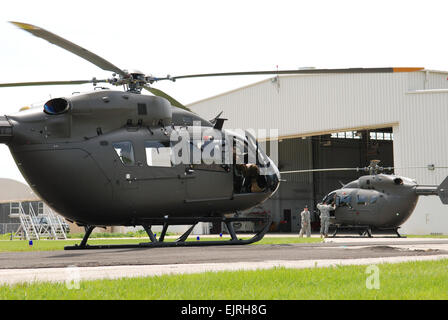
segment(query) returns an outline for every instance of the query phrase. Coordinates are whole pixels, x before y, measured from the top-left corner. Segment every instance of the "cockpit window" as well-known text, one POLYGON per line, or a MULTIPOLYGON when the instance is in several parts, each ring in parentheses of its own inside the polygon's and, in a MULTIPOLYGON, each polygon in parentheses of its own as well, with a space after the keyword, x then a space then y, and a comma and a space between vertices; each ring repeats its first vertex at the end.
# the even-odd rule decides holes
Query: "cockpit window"
POLYGON ((265 153, 260 146, 258 142, 255 137, 254 137, 250 131, 246 130, 245 133, 247 140, 249 151, 252 155, 253 156, 248 158, 254 158, 257 165, 261 166, 262 167, 266 167, 270 165, 270 162, 265 153))
POLYGON ((233 163, 236 164, 248 164, 249 162, 249 157, 247 141, 240 140, 240 139, 235 137, 233 144, 233 148, 232 152, 233 158, 233 163))
POLYGON ((357 204, 362 205, 367 205, 367 196, 362 195, 358 194, 357 197, 357 204))
POLYGON ((323 198, 322 203, 327 204, 333 204, 334 202, 334 197, 336 193, 334 192, 333 192, 329 194, 323 198))
POLYGON ((169 142, 147 141, 146 140, 145 145, 147 164, 148 166, 165 167, 172 167, 171 154, 171 148, 169 142))
POLYGON ((349 195, 343 195, 338 197, 338 201, 337 205, 341 207, 346 206, 351 207, 351 196, 349 195))
POLYGON ((134 165, 135 163, 134 152, 133 147, 131 142, 127 141, 123 142, 117 142, 113 143, 113 147, 119 157, 121 161, 124 165, 134 165))
POLYGON ((225 142, 221 140, 218 140, 213 139, 205 141, 204 142, 201 148, 202 152, 202 161, 206 164, 221 164, 225 163, 225 159, 224 148, 225 142))

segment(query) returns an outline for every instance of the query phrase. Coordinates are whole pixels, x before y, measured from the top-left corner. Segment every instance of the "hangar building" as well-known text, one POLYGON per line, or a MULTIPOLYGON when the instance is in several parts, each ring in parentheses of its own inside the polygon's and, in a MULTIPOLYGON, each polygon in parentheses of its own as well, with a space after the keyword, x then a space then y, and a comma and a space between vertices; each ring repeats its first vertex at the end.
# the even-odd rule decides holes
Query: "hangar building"
MULTIPOLYGON (((24 214, 28 215, 32 212, 37 215, 42 214, 43 202, 27 184, 12 179, 0 178, 0 234, 12 233, 15 234, 21 225, 21 218, 14 214, 19 214, 19 206, 24 214)), ((64 227, 68 227, 63 219, 62 220, 64 227)), ((40 215, 38 219, 43 219, 40 215)), ((49 213, 46 210, 45 213, 49 213)), ((45 222, 48 226, 48 222, 45 222)))
MULTIPOLYGON (((320 168, 365 167, 372 159, 379 159, 382 166, 394 166, 397 174, 415 179, 420 184, 439 185, 448 174, 448 141, 447 137, 448 103, 448 72, 428 70, 421 68, 397 68, 391 73, 334 73, 279 76, 261 81, 229 92, 190 104, 191 109, 207 119, 213 119, 219 112, 224 111, 222 117, 227 118, 223 128, 232 129, 278 129, 278 163, 280 171, 320 168), (434 170, 428 169, 432 165, 436 166, 434 170)), ((283 175, 283 180, 276 195, 254 210, 271 211, 280 231, 298 231, 299 212, 306 204, 312 208, 330 191, 340 188, 340 184, 354 180, 362 174, 355 171, 339 171, 339 172, 295 174, 283 175)), ((421 196, 413 214, 400 229, 401 234, 448 234, 448 206, 444 206, 437 196, 421 196)))
POLYGON ((20 221, 16 218, 10 218, 10 206, 11 202, 21 202, 24 209, 28 212, 28 207, 32 206, 37 213, 38 204, 40 200, 34 193, 28 185, 11 179, 0 178, 0 234, 16 232, 20 225, 20 221))

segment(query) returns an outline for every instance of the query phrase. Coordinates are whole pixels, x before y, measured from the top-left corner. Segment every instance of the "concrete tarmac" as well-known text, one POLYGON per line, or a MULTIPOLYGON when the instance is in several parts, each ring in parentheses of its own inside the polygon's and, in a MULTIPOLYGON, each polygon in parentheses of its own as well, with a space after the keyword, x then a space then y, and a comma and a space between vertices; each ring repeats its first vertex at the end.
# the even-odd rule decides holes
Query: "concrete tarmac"
POLYGON ((192 247, 154 248, 108 249, 99 250, 95 249, 70 251, 5 252, 0 254, 0 269, 53 268, 70 266, 89 267, 125 265, 157 265, 244 262, 256 262, 278 260, 287 261, 331 259, 354 259, 388 257, 448 254, 448 239, 385 239, 373 239, 328 239, 326 243, 303 244, 248 245, 236 246, 192 247))
POLYGON ((74 280, 113 279, 128 277, 153 276, 158 275, 192 273, 211 271, 257 270, 277 267, 296 268, 304 268, 325 267, 337 265, 365 265, 383 263, 396 263, 410 261, 420 261, 448 259, 448 239, 384 239, 380 238, 360 239, 328 238, 325 243, 227 246, 199 247, 113 249, 96 250, 16 252, 8 252, 0 253, 0 285, 40 281, 65 282, 74 280))

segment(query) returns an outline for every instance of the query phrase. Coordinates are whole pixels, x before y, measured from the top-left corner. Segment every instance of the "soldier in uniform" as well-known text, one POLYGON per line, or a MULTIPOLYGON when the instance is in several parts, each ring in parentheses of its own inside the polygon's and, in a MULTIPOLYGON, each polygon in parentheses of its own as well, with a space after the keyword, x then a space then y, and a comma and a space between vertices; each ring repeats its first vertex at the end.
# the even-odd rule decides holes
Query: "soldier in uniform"
POLYGON ((322 203, 318 203, 317 207, 320 211, 321 227, 320 231, 321 237, 328 237, 328 232, 330 221, 330 212, 331 210, 335 210, 335 206, 334 202, 333 205, 322 203))
POLYGON ((299 235, 299 237, 303 237, 303 235, 306 231, 307 238, 311 236, 311 224, 310 213, 307 206, 306 205, 304 209, 301 213, 301 229, 299 235))

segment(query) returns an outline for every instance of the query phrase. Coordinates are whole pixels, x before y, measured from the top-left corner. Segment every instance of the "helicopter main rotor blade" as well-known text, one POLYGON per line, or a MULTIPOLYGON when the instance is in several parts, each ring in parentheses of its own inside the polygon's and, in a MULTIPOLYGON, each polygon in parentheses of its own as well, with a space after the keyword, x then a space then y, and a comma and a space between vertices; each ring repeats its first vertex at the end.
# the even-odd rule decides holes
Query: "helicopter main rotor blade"
POLYGON ((29 82, 7 83, 0 83, 0 87, 12 87, 31 86, 36 86, 57 85, 73 85, 78 84, 95 83, 93 84, 100 83, 108 83, 108 80, 100 80, 93 79, 89 80, 82 80, 60 81, 47 81, 29 82))
POLYGON ((250 75, 272 75, 295 74, 313 74, 336 73, 385 73, 402 72, 406 72, 419 71, 425 68, 394 68, 390 67, 388 68, 356 68, 334 69, 313 69, 283 70, 259 71, 237 72, 216 73, 198 74, 176 76, 172 77, 170 76, 163 78, 155 78, 154 81, 164 80, 168 80, 175 81, 178 79, 192 78, 211 77, 227 76, 250 75))
POLYGON ((9 22, 13 24, 21 29, 27 31, 35 36, 46 40, 53 44, 62 48, 90 62, 102 69, 105 70, 114 72, 122 76, 127 75, 124 71, 97 55, 67 40, 48 31, 39 27, 30 24, 18 22, 11 21, 9 22))
POLYGON ((329 168, 327 169, 314 169, 300 170, 286 171, 280 172, 280 174, 284 174, 301 173, 319 172, 323 172, 342 171, 365 171, 366 168, 329 168))
POLYGON ((158 89, 151 87, 144 85, 146 86, 143 86, 146 90, 157 96, 162 97, 168 100, 173 106, 183 109, 187 111, 192 112, 190 109, 185 106, 169 95, 162 91, 158 89))
MULTIPOLYGON (((344 171, 369 171, 370 167, 364 167, 360 168, 339 168, 317 169, 311 169, 301 170, 285 171, 279 173, 283 174, 304 173, 317 172, 321 172, 344 171)), ((431 171, 435 170, 436 169, 448 169, 448 167, 446 166, 442 166, 429 165, 425 166, 417 166, 395 167, 378 167, 377 170, 382 171, 387 171, 399 169, 427 169, 431 171)))

